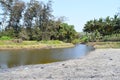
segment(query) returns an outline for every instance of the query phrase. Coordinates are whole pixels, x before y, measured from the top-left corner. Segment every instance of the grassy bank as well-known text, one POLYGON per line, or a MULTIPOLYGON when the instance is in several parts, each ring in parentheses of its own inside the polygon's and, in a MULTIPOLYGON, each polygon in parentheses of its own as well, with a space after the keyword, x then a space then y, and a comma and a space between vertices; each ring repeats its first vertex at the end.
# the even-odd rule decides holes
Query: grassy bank
POLYGON ((88 45, 91 45, 95 47, 96 48, 120 48, 120 42, 89 42, 88 45))
POLYGON ((61 41, 56 40, 52 41, 38 41, 40 42, 36 41, 24 41, 20 43, 16 43, 10 40, 0 40, 0 49, 36 49, 49 48, 62 48, 73 47, 74 45, 70 43, 65 43, 61 41))

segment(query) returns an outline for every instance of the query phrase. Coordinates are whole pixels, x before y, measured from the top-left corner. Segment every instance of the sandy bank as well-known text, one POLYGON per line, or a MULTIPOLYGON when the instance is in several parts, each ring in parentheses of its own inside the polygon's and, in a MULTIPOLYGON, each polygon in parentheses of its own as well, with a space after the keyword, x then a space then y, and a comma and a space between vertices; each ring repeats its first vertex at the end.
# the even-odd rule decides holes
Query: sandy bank
POLYGON ((41 65, 37 65, 23 66, 15 68, 3 70, 0 70, 0 80, 119 80, 120 78, 120 49, 98 49, 92 52, 88 55, 80 59, 71 60, 67 61, 60 62, 49 64, 41 65))

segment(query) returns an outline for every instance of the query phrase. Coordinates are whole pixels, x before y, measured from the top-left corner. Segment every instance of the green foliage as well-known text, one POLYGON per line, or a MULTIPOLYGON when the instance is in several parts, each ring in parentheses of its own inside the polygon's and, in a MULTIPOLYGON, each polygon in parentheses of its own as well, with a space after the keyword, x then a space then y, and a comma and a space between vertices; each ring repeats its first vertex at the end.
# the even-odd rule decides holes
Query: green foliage
POLYGON ((80 39, 76 39, 72 40, 72 43, 75 44, 81 43, 80 39))
POLYGON ((20 33, 19 34, 19 38, 23 40, 29 40, 29 38, 28 34, 25 29, 22 29, 20 33))
POLYGON ((102 40, 105 41, 120 41, 120 34, 111 34, 113 35, 108 35, 104 36, 102 40))
POLYGON ((9 29, 8 31, 8 29, 4 30, 3 29, 0 36, 8 36, 14 38, 15 38, 15 36, 13 28, 9 29))
MULTIPOLYGON (((4 17, 3 22, 9 25, 4 26, 4 29, 2 31, 3 34, 0 34, 0 36, 4 36, 3 35, 12 37, 16 39, 29 40, 34 40, 39 41, 44 40, 42 41, 53 40, 58 40, 66 42, 70 42, 76 38, 76 36, 77 32, 75 30, 73 25, 69 25, 69 24, 63 22, 64 18, 62 17, 61 17, 57 19, 53 19, 54 15, 52 13, 52 4, 51 0, 50 0, 46 3, 43 2, 38 0, 32 0, 26 4, 24 1, 15 0, 11 0, 7 1, 8 0, 4 0, 0 1, 0 7, 2 8, 3 12, 2 16, 1 14, 0 16, 4 17), (9 16, 9 19, 6 19, 5 16, 9 16), (23 23, 20 22, 22 19, 23 23)), ((60 43, 56 41, 54 42, 48 42, 53 44, 60 43)))
POLYGON ((65 41, 66 42, 70 42, 76 38, 76 36, 77 32, 75 30, 73 25, 68 25, 67 23, 63 23, 60 25, 59 36, 59 40, 65 41))
POLYGON ((10 40, 13 39, 7 36, 2 36, 0 39, 1 40, 10 40))
POLYGON ((81 43, 85 43, 89 41, 89 38, 87 36, 83 36, 80 40, 81 40, 81 43))
MULTIPOLYGON (((92 35, 89 35, 90 39, 90 41, 100 41, 104 40, 109 41, 110 39, 110 37, 105 37, 109 35, 114 35, 112 34, 116 35, 120 33, 120 16, 116 15, 115 14, 113 18, 109 17, 109 16, 104 19, 103 18, 99 18, 97 21, 97 19, 91 20, 86 23, 84 27, 84 32, 90 33, 92 35)), ((115 41, 113 40, 118 41, 119 38, 113 37, 112 39, 111 37, 111 42, 112 40, 115 41)))

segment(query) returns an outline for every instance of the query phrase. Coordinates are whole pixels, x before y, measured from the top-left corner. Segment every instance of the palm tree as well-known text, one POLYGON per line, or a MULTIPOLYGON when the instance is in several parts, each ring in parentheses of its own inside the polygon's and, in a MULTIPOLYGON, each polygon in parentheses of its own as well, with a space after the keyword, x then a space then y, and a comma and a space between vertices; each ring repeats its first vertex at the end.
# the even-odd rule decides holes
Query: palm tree
POLYGON ((119 15, 114 15, 114 17, 112 21, 113 22, 114 32, 116 34, 120 33, 120 17, 117 16, 119 15))

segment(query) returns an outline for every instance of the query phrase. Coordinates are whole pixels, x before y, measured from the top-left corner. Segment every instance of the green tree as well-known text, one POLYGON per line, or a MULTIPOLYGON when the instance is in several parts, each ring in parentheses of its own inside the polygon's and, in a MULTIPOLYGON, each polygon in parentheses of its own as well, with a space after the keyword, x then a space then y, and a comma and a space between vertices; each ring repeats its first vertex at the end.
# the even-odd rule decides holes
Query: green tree
POLYGON ((67 42, 71 42, 74 38, 75 40, 75 35, 77 34, 75 30, 73 25, 68 25, 67 23, 63 23, 60 25, 59 34, 59 40, 60 40, 67 42))
MULTIPOLYGON (((14 36, 12 37, 18 37, 18 36, 20 29, 20 20, 22 17, 22 13, 24 9, 25 5, 24 2, 23 2, 19 0, 1 0, 0 2, 3 8, 4 13, 3 11, 4 18, 6 18, 7 15, 9 17, 8 24, 5 29, 7 32, 9 28, 9 30, 13 30, 11 29, 15 30, 13 32, 14 36)), ((3 23, 4 23, 6 19, 4 19, 3 18, 3 23)))
POLYGON ((50 0, 46 5, 44 4, 43 3, 43 7, 41 11, 40 20, 41 25, 40 29, 42 30, 42 40, 46 40, 50 39, 49 32, 48 33, 50 25, 49 22, 52 16, 51 11, 52 13, 51 5, 52 7, 51 2, 50 0))

